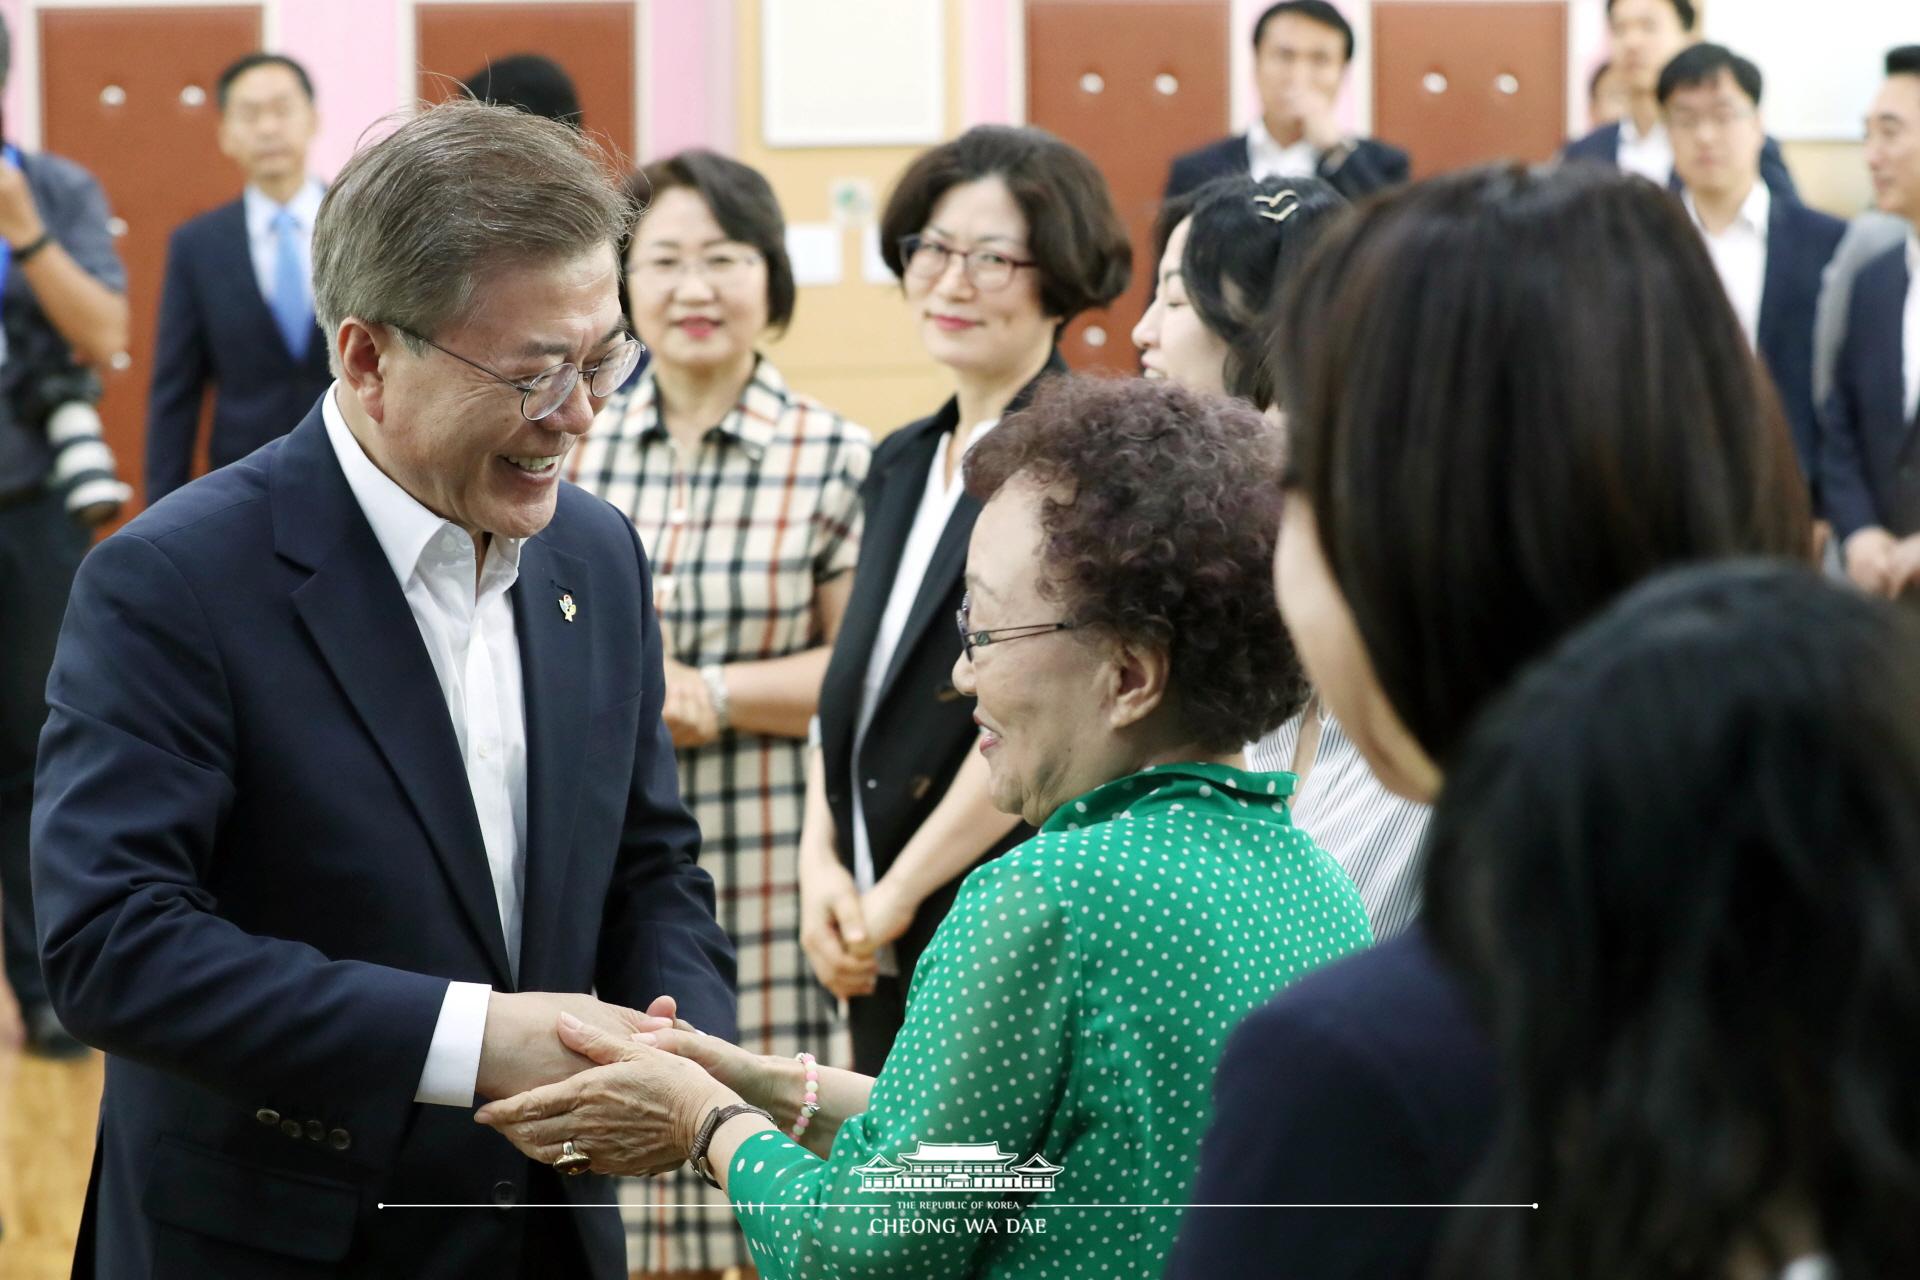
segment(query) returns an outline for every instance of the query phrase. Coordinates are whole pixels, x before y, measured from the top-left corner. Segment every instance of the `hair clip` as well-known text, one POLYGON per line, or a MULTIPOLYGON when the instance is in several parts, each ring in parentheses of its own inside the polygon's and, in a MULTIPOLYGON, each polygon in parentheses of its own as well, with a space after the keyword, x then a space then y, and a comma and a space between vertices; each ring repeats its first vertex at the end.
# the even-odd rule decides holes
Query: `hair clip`
POLYGON ((1283 223, 1301 207, 1302 201, 1296 192, 1289 187, 1271 195, 1257 194, 1253 197, 1254 204, 1268 206, 1257 211, 1259 217, 1279 223, 1283 223))

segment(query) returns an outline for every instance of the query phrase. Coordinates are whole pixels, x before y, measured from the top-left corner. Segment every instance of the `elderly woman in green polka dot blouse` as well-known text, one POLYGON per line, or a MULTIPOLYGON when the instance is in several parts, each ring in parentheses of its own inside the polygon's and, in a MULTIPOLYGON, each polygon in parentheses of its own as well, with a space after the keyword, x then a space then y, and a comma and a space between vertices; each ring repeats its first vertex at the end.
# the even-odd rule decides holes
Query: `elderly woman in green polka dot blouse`
POLYGON ((1158 1276, 1194 1174, 1216 1059, 1233 1024, 1295 976, 1371 941, 1358 892, 1337 865, 1288 820, 1293 775, 1244 772, 1239 750, 1296 710, 1304 691, 1269 583, 1281 481, 1276 433, 1248 408, 1165 384, 1060 377, 975 445, 965 462, 967 490, 985 502, 970 545, 955 688, 974 699, 996 805, 1040 828, 1029 842, 972 872, 914 977, 903 1031, 879 1078, 747 1053, 678 1022, 620 1043, 563 1018, 561 1039, 600 1066, 565 1082, 487 1106, 479 1115, 535 1159, 611 1173, 654 1172, 688 1159, 728 1194, 763 1277, 1158 1276))

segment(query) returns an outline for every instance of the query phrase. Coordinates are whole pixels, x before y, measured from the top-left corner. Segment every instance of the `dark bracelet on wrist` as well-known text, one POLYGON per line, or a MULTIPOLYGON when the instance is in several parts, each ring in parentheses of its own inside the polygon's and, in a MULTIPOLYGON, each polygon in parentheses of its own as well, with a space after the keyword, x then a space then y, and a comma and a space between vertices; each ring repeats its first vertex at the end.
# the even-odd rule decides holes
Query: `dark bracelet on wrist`
POLYGON ((24 264, 47 247, 51 243, 53 238, 50 232, 43 231, 40 236, 28 244, 13 251, 13 259, 16 264, 24 264))
POLYGON ((721 1126, 734 1117, 745 1114, 756 1114, 778 1127, 772 1116, 763 1109, 742 1102, 710 1108, 699 1128, 689 1154, 689 1162, 696 1174, 716 1190, 722 1189, 709 1161, 707 1153, 713 1137, 721 1126))

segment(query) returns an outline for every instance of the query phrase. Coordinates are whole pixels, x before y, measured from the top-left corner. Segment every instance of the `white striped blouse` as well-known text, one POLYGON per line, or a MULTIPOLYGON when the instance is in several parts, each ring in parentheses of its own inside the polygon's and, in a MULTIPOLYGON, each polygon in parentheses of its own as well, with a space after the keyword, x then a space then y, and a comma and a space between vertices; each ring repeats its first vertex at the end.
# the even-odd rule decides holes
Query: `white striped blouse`
MULTIPOLYGON (((1401 932, 1419 912, 1423 866, 1422 845, 1431 807, 1393 795, 1377 780, 1363 756, 1330 713, 1323 713, 1321 736, 1315 760, 1293 805, 1292 820, 1344 868, 1358 889, 1378 942, 1401 932)), ((1250 769, 1257 771, 1290 770, 1303 716, 1297 715, 1245 750, 1250 769)))

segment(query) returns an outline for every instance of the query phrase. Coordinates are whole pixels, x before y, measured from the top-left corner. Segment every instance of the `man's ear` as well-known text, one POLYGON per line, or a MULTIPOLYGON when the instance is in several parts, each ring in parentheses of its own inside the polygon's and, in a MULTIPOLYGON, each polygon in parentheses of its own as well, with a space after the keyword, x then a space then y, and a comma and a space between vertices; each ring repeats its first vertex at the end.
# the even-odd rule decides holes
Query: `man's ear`
POLYGON ((1109 723, 1116 730, 1143 722, 1159 708, 1167 696, 1170 673, 1170 655, 1162 649, 1116 641, 1107 655, 1110 677, 1111 708, 1109 723))
POLYGON ((393 331, 385 325, 373 324, 351 315, 341 321, 334 336, 334 357, 343 389, 356 400, 368 417, 377 422, 384 421, 384 388, 387 358, 396 340, 393 331))

